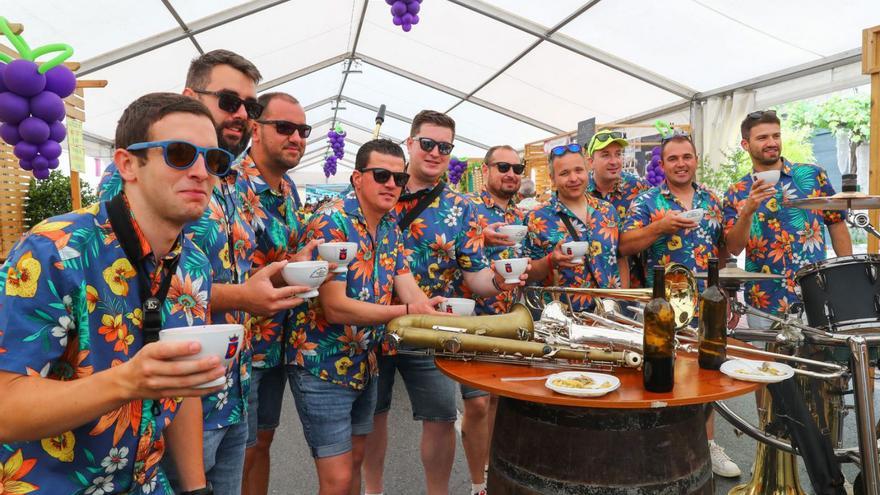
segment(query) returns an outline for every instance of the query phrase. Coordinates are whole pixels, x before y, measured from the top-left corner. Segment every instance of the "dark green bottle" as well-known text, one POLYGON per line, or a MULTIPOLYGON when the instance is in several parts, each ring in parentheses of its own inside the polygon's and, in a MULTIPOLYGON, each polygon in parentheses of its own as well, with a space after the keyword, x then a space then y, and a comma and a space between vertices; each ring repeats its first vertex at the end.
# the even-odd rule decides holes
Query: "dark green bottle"
POLYGON ((673 308, 666 299, 665 292, 665 269, 661 266, 654 266, 653 271, 653 298, 646 306, 644 310, 644 333, 643 380, 645 389, 652 392, 668 392, 673 389, 674 381, 674 345, 675 329, 673 308))
POLYGON ((719 284, 719 261, 713 257, 709 262, 707 286, 700 298, 699 337, 699 366, 704 369, 718 370, 726 359, 727 339, 727 333, 728 299, 719 284))

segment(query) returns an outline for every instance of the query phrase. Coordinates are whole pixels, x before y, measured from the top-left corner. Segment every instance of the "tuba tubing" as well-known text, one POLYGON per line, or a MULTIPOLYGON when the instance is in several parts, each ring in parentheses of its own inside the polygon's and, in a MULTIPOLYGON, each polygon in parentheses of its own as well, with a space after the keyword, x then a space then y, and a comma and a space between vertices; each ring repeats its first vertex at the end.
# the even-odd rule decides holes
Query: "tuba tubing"
POLYGON ((534 323, 528 309, 520 304, 515 304, 509 313, 496 315, 470 316, 408 315, 397 317, 390 321, 387 326, 387 332, 394 334, 398 328, 413 328, 430 329, 449 328, 460 329, 470 334, 509 339, 524 340, 532 340, 534 328, 534 323))
POLYGON ((452 354, 471 352, 480 354, 516 356, 526 358, 560 359, 614 363, 622 366, 635 367, 641 364, 641 355, 630 351, 615 351, 605 348, 595 348, 587 346, 569 347, 556 346, 545 343, 473 334, 447 330, 440 330, 412 327, 403 327, 396 325, 394 329, 389 328, 388 332, 398 343, 417 348, 430 348, 452 354))

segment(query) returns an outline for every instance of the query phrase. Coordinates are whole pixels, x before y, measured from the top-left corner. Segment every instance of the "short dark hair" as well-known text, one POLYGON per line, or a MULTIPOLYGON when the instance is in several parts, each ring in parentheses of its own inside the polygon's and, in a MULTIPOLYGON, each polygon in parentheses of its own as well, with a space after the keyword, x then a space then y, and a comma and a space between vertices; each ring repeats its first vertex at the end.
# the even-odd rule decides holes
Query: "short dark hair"
POLYGON ((423 124, 432 124, 441 127, 449 128, 455 137, 455 121, 446 114, 432 110, 421 110, 413 119, 410 132, 410 137, 415 137, 420 130, 423 124))
POLYGON ((743 139, 748 140, 749 138, 751 129, 760 124, 772 124, 781 125, 781 122, 775 111, 755 111, 746 116, 741 125, 741 134, 743 139))
POLYGON ((187 113, 207 117, 213 126, 213 119, 212 115, 206 106, 198 100, 180 94, 163 92, 157 92, 142 96, 134 101, 127 107, 118 121, 115 136, 115 147, 124 149, 133 144, 150 140, 150 129, 153 124, 171 113, 187 113))
POLYGON ((497 145, 489 148, 484 158, 483 163, 488 165, 490 160, 495 152, 500 149, 504 149, 517 153, 516 149, 509 145, 497 145))
POLYGON ((189 88, 194 89, 204 89, 208 84, 211 71, 216 65, 228 65, 244 74, 256 84, 260 82, 262 76, 254 64, 243 57, 231 51, 222 49, 219 49, 208 52, 193 59, 190 64, 187 74, 185 85, 189 88))
POLYGON ((389 155, 403 159, 405 162, 405 156, 402 148, 393 141, 385 139, 376 139, 365 142, 358 150, 355 161, 355 170, 361 171, 367 168, 370 158, 371 153, 374 152, 389 155))
POLYGON ((664 158, 664 153, 666 148, 669 143, 676 142, 680 143, 682 142, 686 142, 690 144, 696 156, 696 148, 690 135, 686 134, 676 134, 669 138, 661 140, 660 154, 661 160, 664 158))
POLYGON ((270 102, 275 99, 283 99, 293 104, 300 104, 299 100, 298 100, 293 96, 287 93, 281 92, 270 92, 261 94, 257 99, 257 101, 264 109, 267 108, 270 102))

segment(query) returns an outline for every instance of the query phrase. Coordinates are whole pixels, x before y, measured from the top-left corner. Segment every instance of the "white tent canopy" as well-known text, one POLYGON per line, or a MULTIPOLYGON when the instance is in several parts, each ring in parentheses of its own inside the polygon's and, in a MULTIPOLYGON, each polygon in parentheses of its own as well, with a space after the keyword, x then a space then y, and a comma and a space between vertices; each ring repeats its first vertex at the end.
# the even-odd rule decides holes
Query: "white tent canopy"
POLYGON ((640 0, 424 0, 419 23, 408 34, 392 24, 388 5, 381 0, 91 0, 82 2, 1 0, 3 16, 25 25, 25 37, 32 46, 61 41, 73 45, 81 77, 109 80, 107 88, 87 91, 85 130, 92 141, 110 143, 117 120, 125 106, 142 93, 154 91, 182 91, 188 61, 204 52, 220 48, 230 49, 253 61, 265 77, 259 91, 286 91, 306 105, 308 121, 315 127, 306 157, 293 174, 299 184, 325 182, 320 166, 327 148, 323 136, 337 122, 345 128, 350 139, 335 182, 345 182, 358 144, 369 140, 377 107, 386 103, 388 111, 382 134, 399 141, 407 136, 411 117, 425 107, 447 112, 457 121, 456 156, 481 156, 489 145, 508 143, 517 146, 577 128, 577 122, 594 116, 598 122, 638 122, 665 115, 676 122, 700 120, 697 104, 713 96, 727 97, 736 90, 756 90, 754 105, 761 106, 867 83, 859 68, 862 28, 880 24, 880 3, 875 0, 739 0, 667 0, 660 2, 640 0))

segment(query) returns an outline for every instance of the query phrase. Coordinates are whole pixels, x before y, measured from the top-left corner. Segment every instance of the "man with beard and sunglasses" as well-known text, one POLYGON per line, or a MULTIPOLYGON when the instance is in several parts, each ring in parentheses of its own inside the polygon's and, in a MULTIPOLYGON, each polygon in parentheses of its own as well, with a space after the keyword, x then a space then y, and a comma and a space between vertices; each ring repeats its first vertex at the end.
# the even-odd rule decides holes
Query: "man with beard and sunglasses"
MULTIPOLYGON (((517 197, 525 167, 515 149, 508 145, 491 146, 485 156, 481 170, 485 189, 478 194, 468 196, 475 204, 478 223, 484 234, 486 258, 490 261, 519 257, 521 252, 508 237, 496 231, 502 225, 524 225, 524 214, 517 204, 517 197)), ((497 397, 465 385, 461 385, 462 397, 466 400, 461 423, 461 435, 472 483, 472 493, 480 493, 485 487, 485 467, 487 463, 497 401, 497 397)), ((473 295, 468 286, 463 284, 463 297, 476 299, 475 314, 480 315, 506 314, 514 302, 514 291, 505 291, 495 296, 484 298, 473 295)))
POLYGON ((376 354, 384 334, 384 325, 394 318, 408 314, 439 314, 433 307, 443 301, 442 297, 428 298, 420 289, 409 269, 402 236, 392 212, 407 181, 403 150, 391 140, 370 140, 359 148, 351 181, 353 189, 343 198, 326 205, 311 218, 303 240, 317 239, 353 242, 358 246, 346 273, 335 274, 333 280, 321 286, 319 296, 299 309, 296 332, 292 335, 287 373, 305 436, 315 460, 321 495, 360 493, 362 464, 366 435, 372 430, 378 377, 376 354))
MULTIPOLYGON (((256 239, 252 271, 256 271, 275 262, 291 259, 295 256, 298 240, 304 229, 300 200, 294 183, 287 173, 298 165, 304 153, 311 127, 307 125, 305 111, 297 99, 287 93, 274 92, 261 94, 256 102, 264 109, 261 116, 250 122, 248 134, 252 136, 252 145, 236 168, 240 176, 237 186, 242 199, 242 216, 254 228, 256 239)), ((251 314, 246 325, 251 333, 252 369, 248 406, 249 431, 244 466, 244 482, 242 490, 245 495, 265 495, 268 489, 271 444, 280 419, 285 381, 285 355, 296 351, 286 349, 286 340, 292 335, 295 319, 293 311, 282 310, 271 314, 251 314)), ((321 241, 315 239, 299 257, 309 259, 311 249, 321 241)), ((282 286, 284 280, 276 280, 282 286)))
MULTIPOLYGON (((780 171, 777 184, 769 184, 748 174, 732 185, 725 195, 723 215, 728 250, 735 256, 746 249, 746 271, 782 274, 784 279, 746 283, 745 288, 746 302, 759 310, 778 315, 786 314, 793 304, 801 302, 796 292, 795 273, 805 265, 825 260, 826 248, 823 226, 827 227, 835 253, 839 256, 852 255, 852 242, 844 219, 845 211, 802 210, 783 206, 784 201, 819 196, 833 196, 835 192, 824 169, 815 165, 789 162, 782 155, 781 123, 774 110, 750 112, 741 124, 742 148, 749 153, 753 166, 753 172, 780 171)), ((749 327, 769 328, 771 321, 748 314, 749 327)))
MULTIPOLYGON (((274 262, 256 273, 251 270, 257 238, 253 227, 245 218, 240 183, 244 180, 234 168, 214 187, 208 206, 200 219, 185 226, 185 233, 207 256, 210 265, 203 267, 204 274, 212 277, 211 322, 248 324, 248 315, 268 316, 291 309, 303 302, 296 294, 306 291, 306 287, 288 287, 280 282, 280 273, 286 261, 274 262)), ((194 59, 190 65, 183 94, 202 102, 211 112, 219 145, 240 159, 250 136, 247 120, 260 116, 263 107, 255 100, 256 86, 262 76, 253 64, 235 53, 225 50, 214 50, 194 59)), ((206 473, 217 494, 239 494, 241 489, 246 444, 249 434, 247 411, 251 369, 251 346, 246 346, 240 354, 239 360, 229 367, 225 389, 203 398, 204 440, 204 460, 206 473)), ((105 172, 98 188, 100 200, 110 200, 121 191, 120 175, 114 163, 105 172)), ((283 374, 277 393, 283 393, 283 374)), ((171 469, 172 485, 177 482, 171 469)))
MULTIPOLYGON (((530 274, 529 281, 555 286, 576 287, 620 288, 623 280, 628 280, 628 267, 625 260, 617 258, 619 219, 612 204, 586 193, 589 175, 582 147, 575 143, 552 148, 549 155, 549 174, 556 191, 545 206, 527 213, 525 223, 528 227, 528 234, 524 243, 525 253, 531 258, 534 268, 530 274), (563 251, 562 244, 573 241, 590 242, 587 255, 577 260, 563 251)), ((572 310, 577 312, 591 310, 594 306, 593 297, 579 294, 567 298, 572 310)))
MULTIPOLYGON (((523 284, 527 274, 522 275, 520 284, 505 284, 503 278, 492 269, 483 253, 483 234, 476 217, 473 203, 464 196, 451 190, 441 179, 448 169, 455 131, 455 122, 448 115, 425 109, 414 117, 406 144, 410 155, 409 182, 395 209, 398 222, 403 233, 407 258, 416 281, 423 292, 430 297, 460 295, 464 281, 477 296, 490 297, 523 284)), ((368 437, 364 463, 367 494, 382 493, 382 475, 387 444, 387 423, 395 374, 398 370, 405 381, 413 411, 413 419, 422 422, 421 458, 425 472, 428 494, 447 494, 455 448, 456 384, 437 369, 431 356, 420 356, 389 353, 380 357, 376 412, 373 431, 368 437)))

